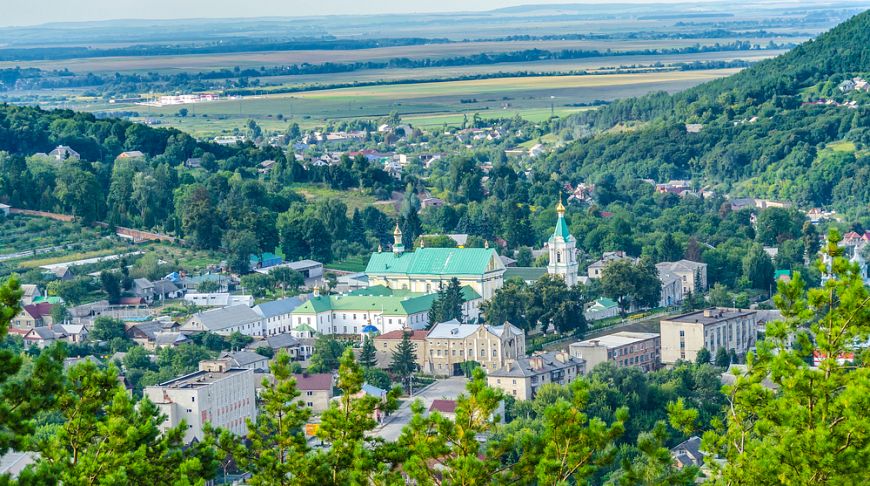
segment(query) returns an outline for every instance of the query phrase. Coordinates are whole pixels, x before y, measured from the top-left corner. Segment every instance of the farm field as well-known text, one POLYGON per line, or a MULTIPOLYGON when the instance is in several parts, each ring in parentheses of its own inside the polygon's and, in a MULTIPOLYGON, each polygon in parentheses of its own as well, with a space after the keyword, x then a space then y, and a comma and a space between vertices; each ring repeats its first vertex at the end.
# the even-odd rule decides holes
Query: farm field
MULTIPOLYGON (((190 105, 192 115, 185 118, 177 117, 178 106, 156 107, 135 106, 141 118, 157 118, 162 125, 173 126, 197 134, 212 134, 240 126, 239 121, 250 118, 264 122, 264 128, 274 125, 285 127, 289 121, 298 121, 302 126, 320 124, 327 120, 381 117, 395 111, 412 121, 415 117, 427 124, 439 125, 461 119, 463 114, 481 113, 484 117, 512 117, 516 115, 546 118, 551 107, 563 115, 582 109, 575 105, 639 95, 658 90, 677 91, 713 79, 735 73, 736 69, 723 69, 633 74, 521 77, 348 88, 269 95, 190 105), (278 120, 279 113, 284 120, 278 120)), ((132 109, 118 106, 118 110, 132 109)))
POLYGON ((706 39, 620 40, 582 40, 471 42, 344 50, 309 50, 250 52, 211 54, 85 58, 53 61, 28 61, 0 62, 0 68, 23 67, 34 67, 47 70, 66 69, 76 73, 155 72, 167 73, 209 71, 235 67, 246 68, 304 63, 317 64, 327 62, 344 63, 351 62, 382 61, 394 58, 430 59, 536 49, 557 51, 567 49, 609 51, 615 52, 648 49, 684 48, 697 45, 704 46, 729 43, 738 40, 747 40, 753 43, 766 44, 772 40, 776 42, 799 42, 806 39, 797 37, 769 38, 732 38, 706 39))

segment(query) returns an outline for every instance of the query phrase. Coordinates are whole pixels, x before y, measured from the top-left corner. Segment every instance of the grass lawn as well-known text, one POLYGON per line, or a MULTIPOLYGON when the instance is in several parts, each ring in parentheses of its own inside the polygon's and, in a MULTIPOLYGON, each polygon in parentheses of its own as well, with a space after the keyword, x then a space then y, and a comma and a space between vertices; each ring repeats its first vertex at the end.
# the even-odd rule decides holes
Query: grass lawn
POLYGON ((356 189, 345 191, 341 191, 330 188, 323 184, 297 183, 289 186, 295 191, 306 198, 309 201, 314 202, 332 198, 341 200, 348 206, 348 216, 352 215, 354 209, 362 209, 377 203, 378 208, 388 214, 394 214, 395 210, 392 204, 379 204, 375 198, 356 189))
POLYGON ((326 270, 336 270, 352 272, 360 272, 364 271, 368 262, 368 258, 364 256, 353 256, 341 261, 326 265, 326 270))
POLYGON ((850 141, 844 140, 830 143, 825 147, 835 152, 854 153, 856 150, 856 145, 850 141))

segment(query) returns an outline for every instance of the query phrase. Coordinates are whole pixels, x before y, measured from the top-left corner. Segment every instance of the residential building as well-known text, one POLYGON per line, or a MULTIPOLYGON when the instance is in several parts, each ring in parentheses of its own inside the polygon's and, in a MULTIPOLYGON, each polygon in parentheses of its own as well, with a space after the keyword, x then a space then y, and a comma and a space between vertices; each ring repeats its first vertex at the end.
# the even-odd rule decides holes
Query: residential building
POLYGON ((406 251, 402 242, 402 234, 397 225, 394 234, 393 252, 378 251, 371 256, 365 271, 371 285, 382 285, 394 289, 400 289, 424 293, 436 292, 442 285, 447 285, 454 277, 464 286, 469 286, 485 300, 491 299, 496 290, 502 287, 505 268, 494 249, 484 248, 420 248, 414 251, 406 251))
POLYGON ((584 316, 587 321, 591 321, 615 317, 619 315, 619 311, 618 304, 610 298, 600 298, 587 305, 584 311, 584 316))
POLYGON ((564 385, 572 382, 585 372, 585 363, 583 359, 573 357, 565 352, 548 352, 526 357, 522 357, 515 360, 508 360, 504 367, 488 372, 487 381, 489 386, 500 389, 506 394, 514 397, 518 400, 528 400, 533 398, 541 385, 548 383, 554 383, 564 385))
POLYGON ((430 406, 428 410, 430 414, 433 412, 438 412, 446 418, 451 420, 455 420, 455 415, 457 404, 455 400, 435 399, 430 406))
POLYGON ((426 337, 429 331, 419 330, 400 329, 378 335, 373 338, 373 343, 376 349, 377 365, 381 368, 388 368, 392 360, 393 354, 402 340, 404 334, 408 334, 409 338, 416 348, 416 363, 419 370, 424 369, 427 359, 426 337))
POLYGON ((305 302, 299 297, 290 297, 260 304, 253 308, 263 319, 265 327, 265 336, 272 336, 284 333, 289 333, 292 329, 292 312, 305 302))
POLYGON ((570 354, 585 361, 587 371, 591 371, 597 365, 604 362, 612 362, 619 367, 626 367, 635 366, 640 367, 645 371, 652 371, 658 368, 661 357, 661 344, 659 334, 651 333, 621 331, 611 334, 573 343, 569 347, 570 354))
POLYGON ((701 451, 701 437, 694 436, 679 444, 670 450, 671 455, 676 463, 676 467, 680 469, 690 466, 702 467, 704 463, 704 455, 701 451))
POLYGON ((683 287, 684 283, 681 276, 671 272, 662 270, 657 271, 661 287, 659 305, 661 307, 673 306, 681 303, 684 299, 683 287))
POLYGON ((201 312, 191 317, 182 327, 182 331, 203 332, 211 332, 216 334, 228 336, 236 332, 250 336, 262 336, 264 332, 263 318, 255 311, 246 305, 235 305, 201 312))
POLYGON ((33 284, 22 284, 20 288, 22 292, 22 297, 20 301, 22 305, 28 305, 32 304, 37 297, 41 297, 42 295, 37 285, 33 284))
POLYGON ((236 282, 229 276, 216 273, 207 273, 202 275, 192 276, 185 276, 180 279, 181 288, 186 291, 198 291, 199 285, 205 282, 212 282, 217 284, 217 292, 224 293, 234 290, 236 282))
POLYGON ((260 273, 267 274, 278 268, 288 268, 302 274, 305 280, 320 278, 323 274, 323 263, 307 259, 293 262, 286 262, 264 268, 258 268, 253 270, 260 273))
POLYGON ((228 360, 208 360, 200 363, 199 371, 179 377, 159 385, 146 387, 144 393, 160 410, 168 418, 160 425, 161 431, 176 426, 183 421, 188 425, 183 440, 187 443, 204 438, 203 427, 205 423, 228 430, 237 436, 244 436, 247 432, 246 419, 256 419, 255 375, 253 370, 233 368, 228 360))
POLYGON ((49 158, 50 157, 58 161, 72 160, 76 160, 80 159, 80 154, 68 146, 62 145, 58 145, 56 148, 47 154, 49 158))
POLYGON ((623 251, 614 251, 612 252, 604 252, 601 259, 594 262, 587 267, 587 276, 591 279, 601 279, 604 267, 611 262, 616 260, 629 259, 634 263, 635 259, 626 255, 623 251))
POLYGON ((265 252, 260 255, 255 255, 253 254, 249 256, 251 270, 268 268, 279 265, 283 262, 283 258, 270 252, 265 252))
POLYGON ((27 345, 35 345, 40 349, 50 345, 56 341, 63 341, 71 344, 80 343, 86 340, 88 335, 88 329, 83 325, 71 325, 57 324, 52 326, 35 327, 27 330, 22 337, 27 345))
POLYGON ((288 333, 283 333, 264 337, 262 340, 255 340, 246 347, 248 350, 255 351, 261 347, 265 347, 269 348, 276 354, 283 350, 294 360, 307 360, 313 352, 313 344, 310 338, 297 338, 288 333))
POLYGON ((695 361, 699 349, 706 348, 713 356, 720 348, 742 354, 752 349, 756 341, 757 325, 756 311, 721 308, 710 308, 660 320, 661 344, 661 361, 666 364, 672 364, 680 360, 695 361))
MULTIPOLYGON (((406 328, 417 329, 424 329, 429 326, 428 315, 432 304, 437 297, 435 293, 424 294, 405 290, 395 290, 380 285, 355 291, 345 295, 314 296, 292 312, 292 321, 295 326, 304 324, 312 327, 322 334, 336 334, 358 338, 367 333, 376 332, 382 334, 406 328)), ((464 302, 463 313, 470 320, 476 320, 480 315, 479 307, 482 301, 480 296, 471 286, 464 286, 462 290, 464 302)))
POLYGON ((268 370, 268 366, 269 358, 252 351, 240 350, 241 351, 225 352, 221 354, 220 359, 228 360, 232 368, 236 368, 258 370, 268 370))
POLYGON ((660 274, 665 273, 669 273, 678 276, 682 282, 682 294, 695 293, 697 288, 702 291, 706 291, 708 287, 707 282, 707 264, 684 259, 674 262, 661 262, 655 265, 660 274))
POLYGON ((21 311, 13 318, 10 324, 15 327, 22 328, 31 328, 49 326, 53 324, 51 313, 53 305, 47 302, 32 304, 23 306, 21 311))
POLYGON ((565 208, 560 200, 556 208, 558 217, 555 229, 553 235, 548 239, 549 257, 549 264, 547 270, 550 275, 560 275, 570 288, 577 284, 578 276, 578 264, 576 256, 576 240, 570 233, 564 218, 565 208))
MULTIPOLYGON (((152 350, 158 347, 158 338, 168 333, 177 335, 181 326, 173 321, 146 321, 126 324, 126 335, 133 341, 147 349, 152 350)), ((177 345, 178 336, 176 336, 169 344, 165 338, 161 340, 164 346, 172 346, 177 345)))
POLYGON ((182 290, 177 287, 171 280, 159 280, 152 282, 144 278, 136 278, 133 283, 133 288, 134 294, 138 297, 144 298, 147 303, 152 303, 156 301, 162 301, 180 298, 183 294, 182 290))
POLYGON ((200 307, 225 307, 237 305, 245 305, 249 307, 253 306, 255 300, 252 295, 236 295, 224 292, 217 293, 189 293, 184 295, 184 300, 200 307))
POLYGON ((418 354, 422 354, 422 365, 421 369, 424 373, 441 376, 454 376, 462 374, 461 364, 468 361, 476 361, 486 372, 502 368, 510 360, 515 360, 526 355, 525 333, 517 327, 507 323, 501 326, 470 324, 464 324, 454 320, 435 325, 426 336, 423 350, 418 349, 418 354))
POLYGON ((323 374, 298 374, 294 375, 296 382, 296 388, 300 393, 299 400, 303 402, 306 406, 312 409, 312 413, 317 415, 328 409, 330 401, 333 397, 333 374, 323 374))

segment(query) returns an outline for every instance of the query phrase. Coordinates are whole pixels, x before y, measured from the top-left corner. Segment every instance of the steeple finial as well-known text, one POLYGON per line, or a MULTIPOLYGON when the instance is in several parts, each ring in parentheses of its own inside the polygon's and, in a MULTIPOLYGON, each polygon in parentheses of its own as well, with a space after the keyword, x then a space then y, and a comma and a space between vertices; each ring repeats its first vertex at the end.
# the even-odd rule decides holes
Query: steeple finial
POLYGON ((563 216, 565 212, 565 208, 563 204, 562 203, 562 196, 560 192, 560 194, 559 201, 556 207, 556 209, 557 213, 561 216, 563 216))
POLYGON ((487 249, 489 248, 489 244, 488 240, 485 240, 484 243, 484 248, 487 249))
POLYGON ((399 226, 398 221, 393 234, 394 236, 394 241, 393 250, 394 254, 398 255, 404 252, 404 246, 402 242, 402 232, 399 226))

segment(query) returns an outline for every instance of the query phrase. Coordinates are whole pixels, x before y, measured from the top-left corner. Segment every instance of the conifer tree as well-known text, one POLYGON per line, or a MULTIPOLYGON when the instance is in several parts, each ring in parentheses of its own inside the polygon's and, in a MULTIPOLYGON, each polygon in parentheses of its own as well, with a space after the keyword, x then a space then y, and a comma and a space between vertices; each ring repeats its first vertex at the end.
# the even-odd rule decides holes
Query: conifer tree
POLYGON ((376 350, 373 341, 370 336, 365 336, 359 359, 359 364, 365 368, 373 368, 377 365, 376 350))
POLYGON ((716 423, 717 429, 704 435, 704 448, 721 456, 727 461, 723 465, 713 462, 715 484, 759 484, 759 478, 768 483, 804 485, 831 484, 865 484, 867 476, 866 466, 870 461, 870 435, 867 428, 870 418, 870 366, 867 359, 856 359, 861 352, 856 343, 866 342, 870 333, 870 296, 857 267, 843 258, 839 234, 831 232, 825 252, 827 262, 817 264, 825 279, 823 287, 806 290, 800 273, 796 272, 791 282, 779 282, 775 302, 783 317, 782 321, 767 323, 766 339, 758 343, 756 352, 747 355, 747 372, 738 376, 734 385, 724 387, 729 402, 724 423, 716 423), (822 358, 816 369, 809 363, 814 355, 822 358), (765 379, 776 385, 776 390, 763 386, 765 379))
POLYGON ((208 433, 220 451, 234 459, 240 469, 252 475, 248 482, 251 486, 316 484, 321 473, 315 463, 310 462, 309 448, 302 428, 310 417, 310 409, 306 408, 303 401, 296 399, 300 396, 291 369, 291 361, 286 351, 281 351, 269 366, 274 378, 274 382, 264 378, 258 414, 255 421, 247 420, 248 431, 245 442, 228 431, 210 429, 208 433))
POLYGON ((390 366, 390 370, 399 378, 404 385, 409 380, 414 372, 417 368, 417 352, 416 345, 410 339, 411 331, 403 333, 402 339, 393 352, 390 366))

